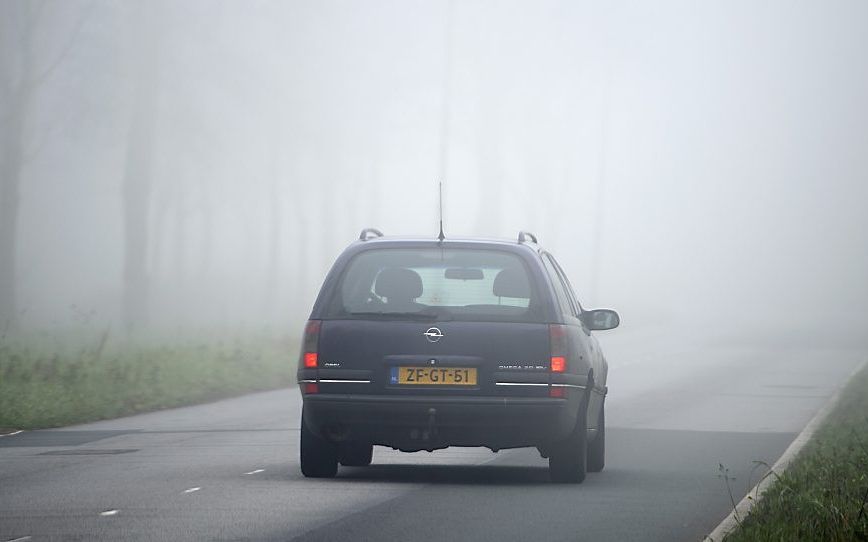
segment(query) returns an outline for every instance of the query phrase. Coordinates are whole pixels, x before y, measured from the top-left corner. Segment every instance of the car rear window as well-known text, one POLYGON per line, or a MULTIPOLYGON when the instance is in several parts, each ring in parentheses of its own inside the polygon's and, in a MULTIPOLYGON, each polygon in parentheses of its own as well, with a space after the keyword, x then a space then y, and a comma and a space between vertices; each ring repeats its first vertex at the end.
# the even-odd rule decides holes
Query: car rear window
POLYGON ((426 248, 422 249, 396 249, 369 249, 355 256, 344 271, 327 316, 335 318, 395 317, 496 321, 538 321, 537 298, 526 267, 522 259, 511 253, 495 250, 426 248))

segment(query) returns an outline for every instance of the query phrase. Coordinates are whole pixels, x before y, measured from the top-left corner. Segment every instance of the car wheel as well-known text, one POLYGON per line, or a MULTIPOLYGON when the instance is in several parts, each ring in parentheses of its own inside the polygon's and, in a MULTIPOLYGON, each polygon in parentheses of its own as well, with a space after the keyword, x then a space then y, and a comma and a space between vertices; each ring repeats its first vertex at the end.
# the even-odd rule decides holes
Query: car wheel
POLYGON ((354 442, 349 442, 342 445, 340 451, 340 464, 346 466, 367 466, 372 463, 373 445, 368 443, 354 442))
POLYGON ((586 416, 583 409, 575 428, 568 438, 552 447, 549 459, 549 467, 550 477, 553 482, 564 483, 580 483, 584 481, 587 469, 587 427, 586 416))
POLYGON ((323 438, 316 435, 309 429, 302 416, 300 442, 300 460, 301 470, 304 476, 315 478, 327 478, 334 477, 337 472, 338 463, 337 446, 323 438))
POLYGON ((603 470, 605 463, 605 422, 604 405, 601 405, 597 433, 594 439, 590 442, 588 447, 587 470, 590 472, 599 472, 603 470))

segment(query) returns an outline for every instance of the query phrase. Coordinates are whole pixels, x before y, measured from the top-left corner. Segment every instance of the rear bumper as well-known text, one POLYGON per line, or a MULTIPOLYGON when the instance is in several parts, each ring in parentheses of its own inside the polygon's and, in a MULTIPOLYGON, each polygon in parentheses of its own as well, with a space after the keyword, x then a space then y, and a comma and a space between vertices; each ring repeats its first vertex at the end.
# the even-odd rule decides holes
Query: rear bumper
POLYGON ((430 450, 451 446, 483 446, 496 449, 530 446, 543 446, 566 438, 575 427, 584 392, 576 392, 568 398, 413 396, 322 394, 304 396, 304 421, 312 431, 331 440, 362 440, 407 451, 430 450))

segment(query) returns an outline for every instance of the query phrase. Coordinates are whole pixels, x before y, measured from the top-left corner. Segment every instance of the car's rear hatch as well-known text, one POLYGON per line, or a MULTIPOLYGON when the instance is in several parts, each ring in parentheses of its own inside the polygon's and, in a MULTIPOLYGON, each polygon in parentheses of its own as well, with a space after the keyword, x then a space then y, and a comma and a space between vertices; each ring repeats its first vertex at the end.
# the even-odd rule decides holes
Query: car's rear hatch
POLYGON ((357 319, 324 320, 319 330, 318 377, 320 393, 387 394, 544 396, 548 394, 550 349, 548 325, 541 323, 450 321, 445 322, 393 319, 357 319))

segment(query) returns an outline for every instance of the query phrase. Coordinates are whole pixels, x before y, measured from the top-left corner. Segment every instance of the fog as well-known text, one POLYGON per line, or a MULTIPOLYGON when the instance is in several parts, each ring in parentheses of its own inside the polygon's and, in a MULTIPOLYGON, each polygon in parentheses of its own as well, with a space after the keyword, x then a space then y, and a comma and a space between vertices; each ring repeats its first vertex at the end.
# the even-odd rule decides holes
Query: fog
POLYGON ((868 4, 860 0, 827 2, 571 2, 435 1, 153 2, 5 0, 0 5, 0 319, 7 330, 81 325, 133 330, 263 326, 300 332, 325 273, 340 251, 366 227, 434 238, 438 232, 437 182, 443 181, 445 235, 515 238, 519 230, 529 230, 560 260, 585 307, 616 307, 626 328, 693 325, 817 332, 834 328, 859 339, 868 319, 868 4))

